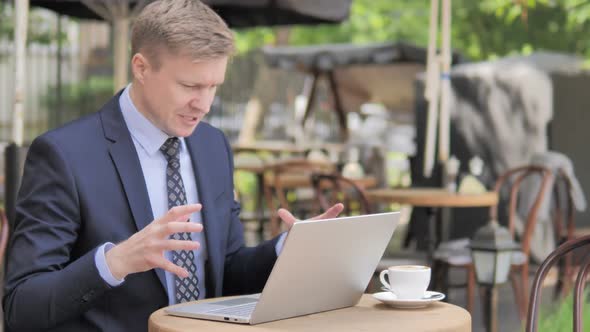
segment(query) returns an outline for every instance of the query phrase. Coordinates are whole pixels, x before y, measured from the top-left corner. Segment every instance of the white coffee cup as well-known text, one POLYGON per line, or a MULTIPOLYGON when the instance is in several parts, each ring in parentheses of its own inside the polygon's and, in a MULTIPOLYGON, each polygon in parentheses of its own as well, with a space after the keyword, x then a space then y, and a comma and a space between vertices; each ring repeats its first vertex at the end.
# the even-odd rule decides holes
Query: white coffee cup
POLYGON ((401 265, 399 266, 392 266, 380 273, 380 280, 382 284, 400 299, 419 299, 423 297, 430 282, 431 274, 431 268, 427 266, 417 265, 401 265), (384 279, 387 274, 389 282, 384 279))

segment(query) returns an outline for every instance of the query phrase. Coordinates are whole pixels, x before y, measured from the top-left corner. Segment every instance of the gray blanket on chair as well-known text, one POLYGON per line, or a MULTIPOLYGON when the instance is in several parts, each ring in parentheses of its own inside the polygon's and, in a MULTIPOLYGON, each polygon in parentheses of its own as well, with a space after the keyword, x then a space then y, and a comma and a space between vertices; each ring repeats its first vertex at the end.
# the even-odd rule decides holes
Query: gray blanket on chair
MULTIPOLYGON (((495 177, 512 168, 537 162, 550 168, 560 167, 569 168, 572 181, 576 189, 574 197, 577 209, 585 209, 586 202, 581 189, 573 173, 573 167, 566 157, 547 152, 547 126, 553 115, 553 85, 549 74, 556 72, 578 71, 584 61, 578 57, 554 53, 538 53, 524 57, 511 57, 494 61, 455 66, 452 72, 451 116, 453 124, 466 143, 471 154, 480 156, 495 177)), ((532 258, 542 260, 555 246, 554 233, 548 218, 551 208, 547 202, 542 208, 537 229, 532 242, 532 258)), ((523 229, 521 221, 516 229, 523 229)))
MULTIPOLYGON (((567 156, 561 153, 552 151, 536 154, 531 159, 530 164, 543 166, 551 170, 554 176, 550 180, 549 187, 550 189, 544 197, 538 212, 537 220, 537 224, 533 233, 531 244, 531 257, 538 262, 542 261, 555 249, 556 245, 553 222, 553 214, 555 207, 555 201, 559 200, 561 208, 567 206, 567 194, 564 190, 559 190, 560 197, 553 197, 557 194, 552 189, 554 185, 555 175, 562 169, 572 185, 569 193, 573 200, 574 208, 579 211, 585 211, 587 204, 585 195, 575 175, 572 162, 567 156)), ((533 193, 530 195, 522 195, 518 206, 517 213, 516 229, 521 235, 524 228, 524 219, 534 202, 535 198, 534 194, 538 192, 541 184, 541 177, 531 177, 521 183, 521 191, 525 193, 533 193)))

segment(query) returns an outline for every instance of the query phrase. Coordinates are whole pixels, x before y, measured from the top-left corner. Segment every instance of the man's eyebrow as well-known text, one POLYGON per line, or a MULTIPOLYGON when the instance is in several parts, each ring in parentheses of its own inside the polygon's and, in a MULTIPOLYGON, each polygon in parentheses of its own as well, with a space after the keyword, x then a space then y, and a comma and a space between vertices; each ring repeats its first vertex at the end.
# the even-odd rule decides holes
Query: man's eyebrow
POLYGON ((178 79, 177 81, 182 84, 192 86, 208 86, 212 85, 214 86, 218 86, 224 83, 224 80, 223 80, 219 82, 214 82, 210 84, 202 82, 195 82, 188 80, 178 79))

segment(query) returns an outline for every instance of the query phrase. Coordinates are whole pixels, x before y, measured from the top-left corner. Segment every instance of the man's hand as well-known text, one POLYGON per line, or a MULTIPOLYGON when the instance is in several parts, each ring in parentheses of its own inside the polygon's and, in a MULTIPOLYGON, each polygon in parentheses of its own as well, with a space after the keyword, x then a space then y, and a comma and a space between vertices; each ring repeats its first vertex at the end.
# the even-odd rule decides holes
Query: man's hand
MULTIPOLYGON (((333 218, 337 217, 344 209, 344 205, 341 203, 337 203, 331 207, 322 214, 314 217, 308 220, 317 220, 333 218)), ((279 216, 287 226, 289 231, 293 225, 297 220, 288 210, 284 209, 279 209, 278 214, 279 216)))
POLYGON ((175 250, 194 250, 200 248, 200 243, 193 241, 176 240, 170 239, 170 234, 186 232, 202 232, 203 225, 187 221, 192 214, 201 210, 201 204, 190 204, 192 205, 177 206, 171 209, 160 219, 155 220, 143 229, 109 250, 105 256, 107 265, 114 277, 120 280, 133 273, 142 272, 155 268, 161 268, 183 278, 190 276, 187 270, 174 264, 165 258, 164 251, 175 250))

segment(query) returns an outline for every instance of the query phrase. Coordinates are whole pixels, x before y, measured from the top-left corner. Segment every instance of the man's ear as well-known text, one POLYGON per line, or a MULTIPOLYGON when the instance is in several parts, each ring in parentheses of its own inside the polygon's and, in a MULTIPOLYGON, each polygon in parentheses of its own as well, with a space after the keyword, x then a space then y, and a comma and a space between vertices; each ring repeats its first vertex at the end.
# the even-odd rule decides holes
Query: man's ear
POLYGON ((131 67, 134 78, 138 81, 142 83, 144 82, 146 73, 151 69, 151 65, 146 57, 140 53, 136 53, 132 58, 131 63, 131 67))

